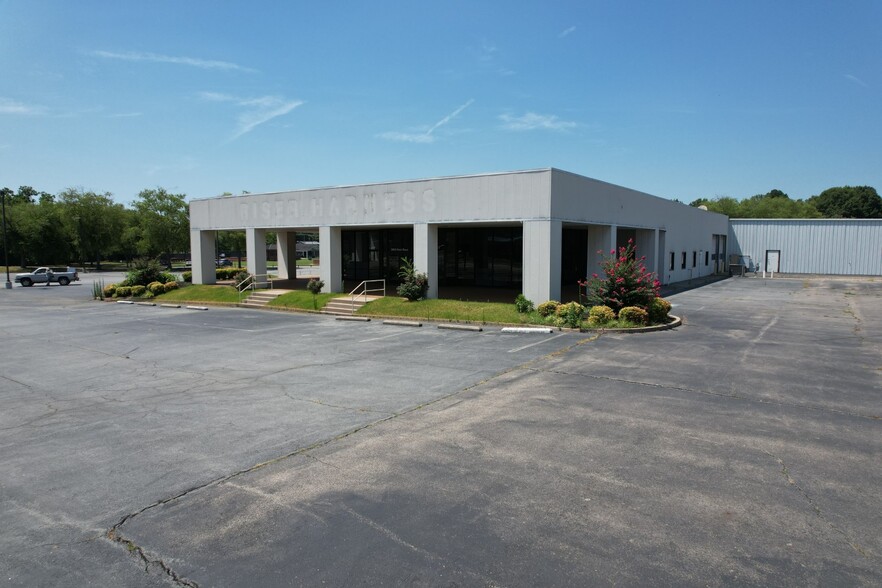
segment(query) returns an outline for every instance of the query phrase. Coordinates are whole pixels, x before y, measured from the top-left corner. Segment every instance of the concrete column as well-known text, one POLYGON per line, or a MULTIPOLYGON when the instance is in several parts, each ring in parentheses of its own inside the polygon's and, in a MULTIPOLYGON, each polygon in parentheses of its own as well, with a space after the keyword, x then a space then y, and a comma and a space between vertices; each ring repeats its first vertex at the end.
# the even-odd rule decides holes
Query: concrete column
POLYGON ((654 272, 657 278, 662 273, 663 267, 662 252, 660 252, 660 230, 656 228, 653 232, 653 253, 654 251, 652 266, 647 268, 654 272))
POLYGON ((637 229, 636 234, 636 241, 635 245, 637 258, 645 257, 644 264, 648 271, 652 272, 656 272, 658 231, 651 229, 637 229))
POLYGON ((277 234, 277 248, 278 274, 280 279, 296 279, 296 264, 297 260, 296 247, 296 232, 280 231, 277 234))
POLYGON ((433 224, 420 223, 414 225, 414 263, 416 270, 427 273, 429 284, 427 298, 437 298, 439 274, 438 267, 438 226, 433 224))
POLYGON ((342 267, 342 231, 340 227, 322 226, 319 228, 320 278, 325 284, 323 292, 343 292, 342 267))
POLYGON ((266 229, 246 228, 246 240, 247 270, 250 274, 259 275, 267 273, 266 238, 266 229))
POLYGON ((614 255, 618 255, 617 236, 617 225, 610 225, 609 228, 610 233, 609 234, 610 239, 609 244, 609 250, 614 251, 614 255))
POLYGON ((191 248, 192 280, 192 284, 216 284, 216 266, 215 253, 216 231, 204 231, 196 229, 190 231, 191 248))
POLYGON ((523 294, 530 300, 537 304, 550 300, 559 300, 561 293, 561 265, 562 223, 558 221, 523 221, 523 294))
POLYGON ((588 229, 588 261, 587 276, 591 277, 594 273, 601 274, 601 262, 609 256, 610 247, 609 246, 610 240, 615 241, 615 237, 610 236, 611 230, 611 226, 601 225, 590 225, 588 229))

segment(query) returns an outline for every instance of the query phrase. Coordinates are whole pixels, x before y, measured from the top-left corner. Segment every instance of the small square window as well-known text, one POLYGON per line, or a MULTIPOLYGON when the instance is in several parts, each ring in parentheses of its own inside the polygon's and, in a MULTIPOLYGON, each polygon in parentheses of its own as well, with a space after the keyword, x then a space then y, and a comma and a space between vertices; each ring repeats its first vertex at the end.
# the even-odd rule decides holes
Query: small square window
POLYGON ((670 252, 670 257, 669 270, 673 271, 675 268, 675 254, 674 252, 670 252))
POLYGON ((705 251, 705 261, 704 259, 705 266, 708 266, 709 264, 709 252, 707 251, 705 251))
POLYGON ((683 251, 681 255, 681 269, 686 269, 687 265, 687 252, 683 251))
POLYGON ((694 269, 697 265, 697 252, 695 251, 693 251, 692 262, 692 266, 694 269))

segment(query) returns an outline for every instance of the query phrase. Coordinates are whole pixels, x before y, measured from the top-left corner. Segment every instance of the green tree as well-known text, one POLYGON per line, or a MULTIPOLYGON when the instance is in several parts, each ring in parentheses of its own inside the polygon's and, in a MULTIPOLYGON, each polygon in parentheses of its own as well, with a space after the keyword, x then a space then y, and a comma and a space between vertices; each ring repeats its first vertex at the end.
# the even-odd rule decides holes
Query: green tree
POLYGON ((690 205, 695 206, 705 205, 710 211, 721 213, 733 218, 817 218, 822 216, 810 202, 802 200, 793 200, 785 193, 777 188, 765 194, 758 194, 740 201, 731 197, 721 197, 714 199, 701 199, 693 201, 690 205))
POLYGON ((873 187, 865 186, 859 186, 853 187, 846 186, 829 188, 808 200, 826 217, 831 218, 882 218, 882 199, 873 187))
POLYGON ((228 256, 235 252, 238 262, 237 268, 242 268, 242 256, 246 247, 246 235, 244 231, 220 231, 217 235, 217 246, 219 251, 224 253, 228 256))
POLYGON ((114 202, 110 193, 98 194, 78 188, 69 188, 59 194, 64 228, 78 258, 82 264, 87 260, 93 260, 99 270, 103 255, 112 252, 125 225, 125 207, 114 202))
POLYGON ((151 257, 164 255, 167 269, 171 269, 172 253, 187 250, 189 243, 189 222, 188 207, 183 194, 170 194, 164 188, 142 190, 134 204, 140 230, 139 250, 144 254, 151 257))

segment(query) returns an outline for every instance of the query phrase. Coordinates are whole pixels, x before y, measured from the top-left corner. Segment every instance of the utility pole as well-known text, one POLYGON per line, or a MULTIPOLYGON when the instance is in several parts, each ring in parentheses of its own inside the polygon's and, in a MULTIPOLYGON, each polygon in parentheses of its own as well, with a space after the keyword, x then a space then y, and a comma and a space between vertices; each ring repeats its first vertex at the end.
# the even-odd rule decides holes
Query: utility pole
POLYGON ((4 254, 4 262, 6 269, 6 278, 5 289, 12 289, 12 284, 10 280, 8 257, 7 232, 6 227, 6 216, 5 212, 6 192, 2 191, 0 194, 0 198, 2 198, 2 230, 4 254))

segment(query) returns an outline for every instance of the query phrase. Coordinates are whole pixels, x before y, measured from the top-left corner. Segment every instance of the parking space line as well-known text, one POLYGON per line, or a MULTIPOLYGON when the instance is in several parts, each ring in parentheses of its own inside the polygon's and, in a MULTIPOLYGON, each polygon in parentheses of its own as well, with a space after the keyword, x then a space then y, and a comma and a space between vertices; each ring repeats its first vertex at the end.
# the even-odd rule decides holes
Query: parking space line
POLYGON ((413 331, 407 330, 409 331, 404 331, 387 335, 367 339, 359 341, 359 343, 363 343, 385 339, 402 335, 407 334, 412 334, 419 331, 413 331))
POLYGON ((538 345, 548 342, 561 337, 566 336, 566 333, 561 333, 561 334, 536 342, 516 348, 508 350, 508 353, 512 353, 516 352, 538 345))

